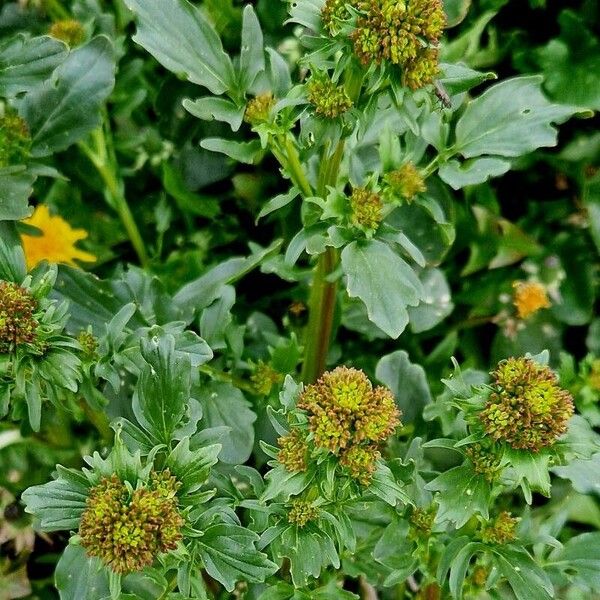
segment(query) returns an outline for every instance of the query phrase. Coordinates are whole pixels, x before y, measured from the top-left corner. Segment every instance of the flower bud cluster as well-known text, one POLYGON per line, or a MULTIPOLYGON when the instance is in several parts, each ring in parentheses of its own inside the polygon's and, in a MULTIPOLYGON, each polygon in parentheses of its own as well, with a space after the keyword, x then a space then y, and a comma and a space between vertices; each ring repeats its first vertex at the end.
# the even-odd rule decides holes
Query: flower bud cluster
POLYGON ((0 281, 0 353, 7 353, 13 351, 17 346, 35 342, 38 324, 34 315, 38 305, 36 301, 27 290, 12 282, 0 281))
POLYGON ((399 168, 389 173, 385 177, 385 181, 393 195, 404 199, 410 201, 418 194, 426 191, 426 186, 423 178, 420 172, 412 162, 407 162, 399 168))
POLYGON ((70 47, 74 47, 82 43, 85 37, 85 32, 82 24, 78 21, 74 19, 65 19, 54 22, 50 28, 49 35, 64 42, 70 47))
POLYGON ((536 363, 528 358, 511 358, 501 362, 493 375, 493 390, 479 417, 487 434, 497 441, 504 441, 513 448, 528 450, 535 452, 552 445, 566 430, 574 410, 572 397, 570 393, 560 387, 556 376, 550 368, 536 363))
POLYGON ((291 501, 291 505, 287 514, 287 518, 290 523, 298 525, 299 527, 303 527, 308 523, 317 519, 319 515, 319 511, 317 507, 313 506, 312 502, 301 499, 295 499, 291 501))
POLYGON ((261 360, 255 365, 254 371, 250 377, 252 383, 257 394, 264 396, 269 395, 274 385, 280 383, 283 377, 282 374, 277 371, 269 364, 261 360))
POLYGON ((123 574, 138 571, 152 564, 158 554, 175 549, 182 537, 181 528, 185 522, 178 509, 176 492, 180 485, 167 469, 161 473, 152 473, 147 484, 133 490, 115 475, 109 478, 103 478, 100 483, 91 489, 87 502, 87 506, 82 516, 79 531, 82 545, 89 556, 97 557, 114 572, 123 574))
POLYGON ((377 229, 383 218, 383 203, 381 198, 378 194, 367 189, 362 187, 354 189, 350 197, 351 223, 356 226, 366 230, 373 231, 377 229))
POLYGON ((488 523, 482 528, 481 535, 482 540, 486 543, 497 544, 506 544, 516 540, 516 528, 520 519, 511 516, 510 512, 506 511, 502 511, 494 520, 488 523))
POLYGON ((275 105, 275 100, 271 92, 266 92, 256 96, 248 102, 243 120, 252 125, 258 125, 267 122, 269 119, 271 111, 275 105))
POLYGON ((22 164, 29 155, 32 141, 27 123, 20 117, 13 113, 9 112, 0 118, 0 168, 15 165, 22 164))
POLYGON ((465 450, 466 455, 471 462, 476 473, 483 476, 486 480, 490 482, 494 481, 499 473, 500 467, 500 458, 479 443, 477 443, 467 447, 465 450))
POLYGON ((333 82, 327 75, 323 76, 313 76, 307 84, 307 97, 308 101, 314 108, 316 114, 327 119, 334 119, 349 111, 353 104, 344 87, 333 82))
POLYGON ((300 429, 296 428, 287 436, 279 440, 280 447, 279 460, 289 471, 305 470, 309 442, 319 449, 327 451, 339 457, 340 464, 352 478, 366 485, 370 482, 380 456, 379 447, 394 431, 400 422, 400 414, 391 391, 381 386, 374 388, 364 372, 353 368, 340 367, 324 374, 317 382, 306 387, 298 400, 297 407, 307 413, 309 438, 304 436, 300 429))
POLYGON ((363 64, 388 62, 402 67, 404 85, 416 90, 432 82, 439 70, 439 53, 438 46, 446 21, 442 0, 361 0, 356 6, 363 15, 358 18, 355 31, 351 35, 356 55, 363 64))

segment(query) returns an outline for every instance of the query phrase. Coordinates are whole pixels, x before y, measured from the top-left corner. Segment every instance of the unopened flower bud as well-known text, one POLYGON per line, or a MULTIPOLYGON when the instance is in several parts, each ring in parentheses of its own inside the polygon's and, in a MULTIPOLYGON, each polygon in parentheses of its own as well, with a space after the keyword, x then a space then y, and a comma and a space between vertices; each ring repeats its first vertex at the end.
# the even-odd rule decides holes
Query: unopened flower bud
POLYGON ((34 316, 37 306, 37 302, 27 290, 12 282, 0 281, 0 353, 7 353, 13 351, 19 345, 35 342, 38 324, 34 316))

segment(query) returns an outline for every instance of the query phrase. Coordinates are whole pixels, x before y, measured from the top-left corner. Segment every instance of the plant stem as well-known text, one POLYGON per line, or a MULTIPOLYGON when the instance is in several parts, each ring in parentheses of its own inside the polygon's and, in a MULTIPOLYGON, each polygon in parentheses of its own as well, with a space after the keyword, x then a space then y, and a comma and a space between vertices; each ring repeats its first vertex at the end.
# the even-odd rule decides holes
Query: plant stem
MULTIPOLYGON (((123 191, 123 183, 117 174, 116 163, 110 132, 106 135, 103 128, 99 128, 91 134, 95 145, 94 149, 82 141, 78 144, 80 148, 93 164, 106 186, 107 202, 117 213, 135 250, 141 265, 146 268, 149 263, 148 255, 141 235, 123 191)), ((105 125, 108 119, 105 118, 105 125)))
POLYGON ((287 160, 287 167, 293 180, 300 189, 302 193, 305 197, 313 196, 313 190, 301 164, 297 150, 294 143, 290 137, 286 136, 283 146, 287 160))
POLYGON ((199 367, 199 371, 218 381, 229 383, 240 389, 252 394, 256 394, 256 390, 252 383, 246 381, 229 373, 217 369, 208 365, 203 365, 199 367))
POLYGON ((305 383, 312 383, 322 374, 325 369, 331 334, 333 326, 333 319, 336 301, 337 283, 328 281, 328 277, 335 271, 338 261, 338 254, 335 248, 329 247, 319 256, 313 281, 309 303, 309 319, 306 331, 305 346, 302 379, 305 383))

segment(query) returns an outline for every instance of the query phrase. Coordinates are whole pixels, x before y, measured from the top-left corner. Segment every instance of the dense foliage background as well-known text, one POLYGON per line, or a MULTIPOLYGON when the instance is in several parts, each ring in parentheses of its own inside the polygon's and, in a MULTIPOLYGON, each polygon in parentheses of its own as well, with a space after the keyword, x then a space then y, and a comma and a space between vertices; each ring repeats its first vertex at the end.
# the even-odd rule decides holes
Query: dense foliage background
MULTIPOLYGON (((26 357, 15 367, 0 345, 0 478, 0 598, 57 598, 78 598, 119 597, 114 581, 106 583, 69 544, 69 529, 48 532, 22 507, 21 493, 51 480, 57 464, 80 470, 84 455, 105 454, 115 445, 111 421, 136 438, 123 419, 140 424, 149 440, 153 432, 140 415, 171 414, 177 394, 195 398, 203 412, 147 443, 168 445, 198 427, 195 450, 202 446, 209 469, 217 460, 213 444, 223 445, 207 486, 218 491, 210 510, 227 516, 201 515, 216 541, 196 550, 205 569, 203 593, 212 598, 446 598, 589 598, 600 597, 600 445, 594 429, 600 426, 600 318, 598 312, 600 233, 600 131, 600 7, 596 1, 449 0, 446 4, 449 24, 441 44, 441 60, 482 73, 463 89, 427 89, 432 112, 448 110, 448 90, 460 116, 466 92, 477 98, 489 87, 517 75, 541 75, 545 115, 520 125, 510 135, 530 141, 479 179, 459 170, 427 181, 433 202, 404 203, 392 217, 406 229, 405 249, 415 262, 425 296, 401 307, 407 317, 406 327, 367 314, 364 289, 338 293, 326 366, 352 365, 391 389, 402 412, 402 426, 384 454, 404 491, 380 492, 372 508, 362 496, 344 509, 359 544, 338 548, 342 565, 323 556, 322 565, 308 564, 317 552, 305 539, 290 552, 289 541, 257 539, 289 509, 286 484, 264 493, 250 467, 265 475, 282 434, 301 380, 313 262, 296 234, 308 227, 306 210, 296 201, 274 155, 262 150, 249 122, 230 127, 240 115, 212 121, 210 107, 188 107, 201 94, 190 76, 152 56, 128 8, 144 2, 85 0, 4 0, 0 14, 0 279, 22 284, 27 270, 34 269, 26 285, 39 301, 44 327, 44 353, 51 347, 54 361, 41 367, 26 357), (524 466, 516 485, 507 487, 491 514, 509 511, 520 520, 520 544, 489 561, 480 546, 461 556, 461 549, 478 542, 476 509, 452 520, 458 533, 443 539, 449 524, 425 518, 430 505, 457 515, 471 489, 462 482, 438 481, 463 459, 446 444, 422 446, 426 440, 467 438, 468 409, 450 402, 452 397, 469 398, 469 384, 481 385, 503 358, 544 354, 575 401, 579 429, 572 434, 586 450, 565 449, 566 462, 547 462, 538 482, 524 466), (210 553, 215 546, 227 555, 259 555, 251 566, 239 567, 210 553), (33 150, 19 134, 10 121, 18 113, 35 133, 33 150), (556 145, 531 141, 534 135, 551 136, 551 123, 560 123, 556 145), (165 367, 158 394, 142 375, 165 367), (524 282, 539 284, 536 299, 518 299, 524 282), (196 375, 188 382, 178 354, 185 354, 196 375), (396 511, 378 505, 408 505, 407 495, 423 504, 396 511), (257 498, 273 506, 262 516, 257 498), (446 573, 460 558, 464 571, 446 573), (87 573, 73 588, 72 575, 87 573), (224 139, 237 145, 217 147, 224 139)), ((261 26, 274 80, 285 81, 288 64, 294 82, 302 82, 313 65, 297 61, 312 47, 301 18, 288 20, 289 3, 279 0, 206 0, 194 3, 215 28, 227 53, 239 56, 244 6, 252 4, 261 26)), ((123 581, 123 598, 202 598, 201 591, 168 577, 169 561, 123 581)), ((369 290, 382 286, 383 308, 394 303, 384 262, 373 261, 369 290)), ((302 143, 318 145, 336 132, 303 123, 302 143)), ((377 129, 372 105, 373 133, 407 131, 385 111, 377 129)), ((366 142, 352 153, 357 164, 368 155, 366 142)), ((164 27, 189 35, 165 13, 164 27)), ((482 121, 503 110, 501 98, 482 121)), ((196 483, 186 482, 186 494, 198 493, 196 483)), ((481 505, 495 504, 490 492, 481 505)))

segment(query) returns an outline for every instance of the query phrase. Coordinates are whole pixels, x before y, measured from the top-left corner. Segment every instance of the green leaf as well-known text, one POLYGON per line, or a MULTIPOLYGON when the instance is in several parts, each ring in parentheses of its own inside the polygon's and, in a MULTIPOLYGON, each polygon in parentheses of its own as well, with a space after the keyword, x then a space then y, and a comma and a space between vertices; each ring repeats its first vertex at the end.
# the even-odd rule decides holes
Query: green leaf
POLYGON ((191 370, 190 358, 187 354, 175 351, 175 338, 169 334, 143 343, 142 351, 146 363, 140 375, 133 398, 132 407, 137 420, 143 428, 155 438, 158 443, 170 444, 173 435, 183 419, 190 398, 191 370))
POLYGON ((102 35, 93 39, 87 44, 72 51, 66 59, 54 72, 51 78, 46 80, 26 94, 19 106, 19 112, 29 125, 32 136, 32 156, 43 157, 65 149, 82 138, 101 123, 100 109, 114 87, 114 75, 115 67, 113 46, 109 39, 102 35))
POLYGON ((396 480, 391 470, 384 464, 380 462, 377 466, 377 468, 369 485, 369 492, 373 494, 391 506, 395 506, 400 502, 407 504, 412 504, 411 500, 406 492, 403 488, 396 480))
POLYGON ((33 184, 36 178, 35 175, 20 167, 12 167, 8 168, 0 168, 0 221, 10 220, 11 221, 20 220, 28 217, 32 214, 32 209, 29 205, 28 200, 33 191, 33 184))
POLYGON ((532 491, 536 491, 550 498, 551 483, 549 471, 549 464, 550 456, 547 452, 543 453, 533 454, 526 451, 507 449, 505 456, 511 467, 505 470, 506 476, 514 480, 516 484, 521 486, 523 493, 528 504, 532 503, 532 491))
POLYGON ((259 156, 262 152, 261 144, 259 140, 254 140, 247 142, 238 142, 221 138, 208 138, 201 141, 201 147, 210 151, 224 154, 236 161, 246 164, 254 164, 259 156))
POLYGON ((253 84, 260 73, 264 71, 266 67, 263 35, 261 27, 253 7, 249 4, 244 9, 243 15, 242 38, 239 71, 239 86, 241 91, 245 93, 253 84))
POLYGON ((584 587, 600 592, 600 532, 593 532, 579 535, 568 540, 558 552, 552 556, 548 567, 561 572, 565 575, 566 579, 584 587))
POLYGON ((17 283, 21 283, 25 277, 27 273, 24 254, 19 235, 13 222, 1 222, 0 218, 0 279, 17 283))
POLYGON ((22 499, 26 506, 25 510, 40 520, 40 526, 43 531, 78 530, 81 515, 86 507, 86 501, 88 496, 89 484, 82 472, 64 468, 60 464, 57 468, 58 475, 56 479, 45 484, 28 488, 22 495, 22 499))
POLYGON ((216 382, 212 382, 195 387, 194 396, 199 402, 203 410, 203 418, 201 424, 203 429, 225 426, 230 430, 222 439, 223 445, 219 458, 224 462, 231 464, 241 464, 247 461, 252 451, 254 440, 254 429, 253 425, 257 418, 255 413, 251 410, 251 406, 239 389, 228 383, 216 382))
POLYGON ((214 95, 220 95, 235 88, 235 75, 231 59, 224 51, 221 40, 211 24, 206 19, 199 9, 186 0, 125 0, 125 4, 136 14, 137 31, 133 39, 151 54, 165 67, 176 74, 185 77, 188 81, 207 87, 214 95))
POLYGON ((207 528, 197 543, 198 550, 208 574, 222 584, 229 593, 233 590, 237 581, 260 582, 277 570, 277 565, 270 561, 265 554, 256 550, 255 545, 259 538, 257 534, 242 527, 230 524, 218 524, 207 528))
POLYGON ((424 408, 432 399, 425 371, 420 365, 411 363, 408 355, 403 349, 380 358, 376 368, 376 379, 391 389, 402 412, 402 423, 412 423, 421 415, 424 408))
POLYGON ((462 465, 451 469, 443 473, 425 486, 427 490, 439 492, 435 497, 439 507, 435 521, 440 522, 450 521, 456 524, 456 528, 462 527, 474 514, 481 514, 485 519, 489 518, 488 508, 491 501, 491 486, 482 476, 474 472, 470 466, 462 465))
POLYGON ((496 563, 500 572, 508 581, 514 593, 518 600, 551 600, 554 596, 554 589, 551 581, 542 569, 524 549, 507 546, 496 550, 496 563))
POLYGON ((99 559, 88 557, 81 546, 73 544, 68 544, 56 566, 55 577, 55 585, 59 592, 61 600, 96 600, 109 596, 109 582, 108 573, 99 559))
POLYGON ((583 14, 580 15, 571 10, 564 10, 559 17, 561 32, 559 37, 553 39, 544 47, 537 50, 536 55, 545 77, 544 86, 551 98, 561 103, 600 111, 600 41, 587 25, 588 21, 583 14))
POLYGON ((438 172, 441 179, 450 185, 453 189, 457 190, 470 185, 475 185, 486 182, 491 178, 501 176, 511 169, 511 162, 495 157, 484 157, 466 161, 462 163, 456 160, 451 160, 445 163, 439 168, 438 172))
POLYGON ((358 297, 366 306, 369 319, 388 335, 395 339, 401 334, 408 322, 407 305, 416 306, 423 295, 423 286, 410 266, 386 244, 377 240, 371 240, 364 243, 352 242, 341 253, 342 268, 347 278, 347 289, 350 297, 358 297))
POLYGON ((546 99, 541 90, 542 77, 536 75, 508 79, 491 87, 480 96, 468 104, 456 127, 456 138, 455 149, 467 159, 483 155, 497 155, 507 157, 517 157, 541 147, 551 147, 557 144, 557 131, 551 123, 562 123, 576 112, 574 108, 553 104, 546 99))
POLYGON ((290 4, 290 21, 304 26, 313 31, 319 31, 321 28, 321 13, 326 0, 287 0, 290 4))
MULTIPOLYGON (((218 201, 214 197, 198 194, 192 191, 187 187, 183 177, 176 167, 166 162, 162 164, 163 172, 163 182, 165 189, 169 195, 173 197, 180 209, 198 216, 209 218, 213 218, 220 213, 220 207, 218 201)), ((225 101, 217 98, 211 100, 221 101, 225 101)))
POLYGON ((442 269, 432 268, 422 270, 419 276, 424 288, 424 294, 421 302, 415 307, 409 307, 408 310, 411 330, 415 333, 420 333, 431 329, 443 321, 447 316, 451 314, 454 308, 451 298, 451 291, 445 275, 442 269))
POLYGON ((447 18, 446 27, 453 27, 461 23, 466 16, 471 5, 471 0, 444 0, 444 8, 447 18))
POLYGON ((3 42, 0 46, 0 97, 13 97, 28 90, 49 78, 56 67, 63 62, 68 53, 68 48, 63 42, 47 36, 28 38, 22 33, 3 42))
POLYGON ((215 120, 228 123, 233 131, 238 131, 243 121, 245 110, 243 106, 239 107, 231 101, 224 98, 216 97, 211 97, 197 98, 193 101, 187 98, 183 100, 183 106, 189 113, 196 117, 208 121, 215 120))
POLYGON ((488 80, 498 79, 494 72, 481 72, 472 69, 463 64, 443 63, 441 66, 442 74, 438 81, 450 95, 458 94, 468 91, 472 88, 488 80))
POLYGON ((564 479, 568 479, 572 484, 574 489, 583 494, 593 494, 600 495, 600 453, 596 453, 589 459, 575 459, 571 461, 565 466, 561 466, 552 468, 552 472, 564 479))
POLYGON ((209 475, 211 467, 215 465, 218 461, 217 457, 221 449, 221 444, 216 444, 199 448, 191 451, 189 438, 185 436, 171 452, 166 461, 166 465, 182 484, 179 493, 185 503, 190 499, 186 497, 197 492, 206 481, 209 475))

